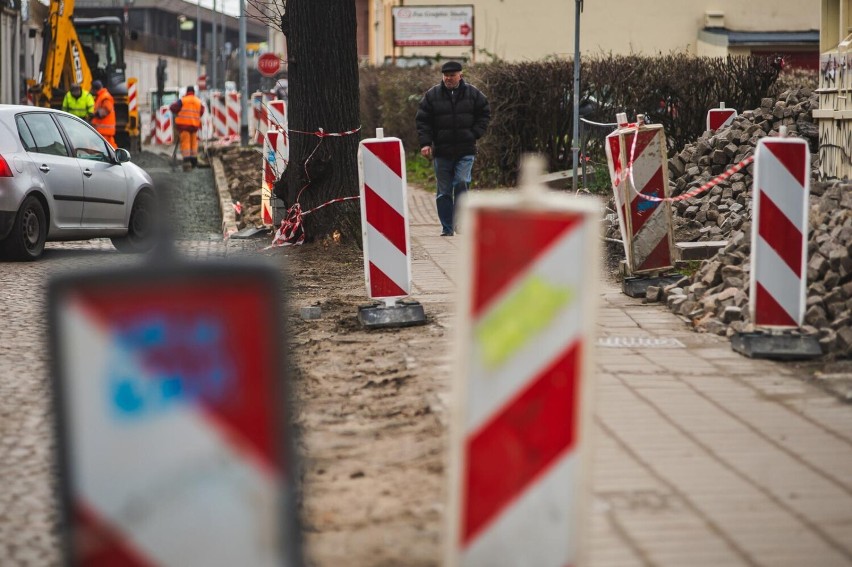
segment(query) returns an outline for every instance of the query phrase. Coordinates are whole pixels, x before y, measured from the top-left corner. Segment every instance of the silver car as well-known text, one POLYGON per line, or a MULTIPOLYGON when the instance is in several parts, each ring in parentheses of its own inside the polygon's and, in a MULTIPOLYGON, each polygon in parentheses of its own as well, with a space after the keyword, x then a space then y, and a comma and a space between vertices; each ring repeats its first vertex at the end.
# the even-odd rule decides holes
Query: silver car
POLYGON ((18 260, 34 260, 42 254, 46 241, 81 240, 108 236, 119 251, 144 252, 153 246, 153 227, 155 200, 151 177, 142 169, 130 162, 130 153, 123 149, 114 150, 92 126, 72 115, 61 111, 30 106, 0 105, 0 257, 18 260))

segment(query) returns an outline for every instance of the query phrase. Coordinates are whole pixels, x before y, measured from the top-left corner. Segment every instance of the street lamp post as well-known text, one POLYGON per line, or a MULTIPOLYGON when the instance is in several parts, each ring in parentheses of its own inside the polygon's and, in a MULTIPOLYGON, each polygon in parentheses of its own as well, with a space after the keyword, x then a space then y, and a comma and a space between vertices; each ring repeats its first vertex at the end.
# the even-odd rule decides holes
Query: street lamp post
POLYGON ((217 43, 217 39, 216 37, 217 33, 216 10, 216 0, 213 0, 213 12, 211 20, 212 24, 212 38, 210 59, 210 63, 212 68, 211 79, 211 91, 217 88, 217 43))
POLYGON ((578 170, 579 148, 579 105, 580 83, 580 15, 582 8, 582 0, 575 0, 575 25, 573 79, 573 133, 572 137, 573 177, 572 187, 575 193, 578 191, 578 170))
POLYGON ((239 83, 241 111, 241 126, 240 130, 241 146, 248 146, 248 97, 247 92, 248 88, 247 73, 246 48, 246 41, 247 29, 245 9, 245 0, 240 0, 239 43, 239 83))
POLYGON ((196 24, 197 28, 196 41, 196 57, 197 73, 197 77, 201 77, 201 60, 202 38, 201 26, 200 17, 200 0, 197 0, 196 11, 196 24))

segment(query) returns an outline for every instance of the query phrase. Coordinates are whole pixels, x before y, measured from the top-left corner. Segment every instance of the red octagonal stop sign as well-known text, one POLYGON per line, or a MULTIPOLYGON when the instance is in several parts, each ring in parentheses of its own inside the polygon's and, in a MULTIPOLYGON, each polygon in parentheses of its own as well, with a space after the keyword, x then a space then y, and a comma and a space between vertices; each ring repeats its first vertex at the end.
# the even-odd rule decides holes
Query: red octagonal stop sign
POLYGON ((257 61, 257 69, 264 77, 274 77, 279 72, 281 65, 279 57, 273 53, 265 53, 260 55, 257 61))

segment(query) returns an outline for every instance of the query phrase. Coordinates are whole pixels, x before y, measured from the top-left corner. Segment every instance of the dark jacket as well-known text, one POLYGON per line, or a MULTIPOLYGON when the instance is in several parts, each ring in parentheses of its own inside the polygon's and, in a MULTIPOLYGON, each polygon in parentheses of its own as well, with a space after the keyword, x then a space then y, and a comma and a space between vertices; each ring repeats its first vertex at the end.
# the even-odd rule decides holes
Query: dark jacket
POLYGON ((476 151, 476 141, 483 136, 490 120, 490 107, 485 95, 476 88, 462 79, 454 95, 441 83, 430 88, 421 101, 415 117, 420 147, 432 146, 435 157, 457 158, 468 155, 474 155, 476 151))

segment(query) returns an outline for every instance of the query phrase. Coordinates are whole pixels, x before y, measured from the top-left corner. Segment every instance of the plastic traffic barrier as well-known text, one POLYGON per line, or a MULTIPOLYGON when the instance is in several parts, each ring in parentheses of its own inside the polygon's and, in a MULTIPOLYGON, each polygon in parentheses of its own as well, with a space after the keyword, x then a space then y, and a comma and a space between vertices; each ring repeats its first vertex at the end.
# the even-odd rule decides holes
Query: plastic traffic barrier
POLYGON ((756 151, 753 196, 754 200, 750 287, 750 311, 755 326, 776 327, 799 327, 803 320, 806 303, 807 248, 808 223, 807 219, 810 184, 810 155, 807 142, 800 138, 777 137, 760 139, 756 151))
POLYGON ((737 115, 736 109, 726 108, 724 102, 721 102, 719 108, 709 109, 706 120, 706 129, 712 132, 714 132, 719 129, 729 126, 737 115))
POLYGON ((462 248, 457 337, 460 359, 454 382, 451 425, 450 488, 445 566, 576 565, 583 540, 581 534, 587 488, 583 481, 589 467, 585 439, 591 413, 591 365, 596 314, 600 209, 594 201, 548 192, 542 187, 536 192, 469 195, 462 206, 462 248))
POLYGON ((640 194, 651 198, 668 199, 669 195, 665 134, 662 126, 655 124, 628 124, 625 116, 619 115, 619 127, 607 137, 605 146, 629 275, 659 273, 671 269, 674 264, 673 221, 670 201, 664 200, 652 200, 641 198, 640 194))
POLYGON ((359 145, 358 157, 365 277, 368 295, 372 299, 394 299, 409 296, 411 287, 411 274, 405 156, 401 139, 391 137, 378 137, 362 140, 359 145))

